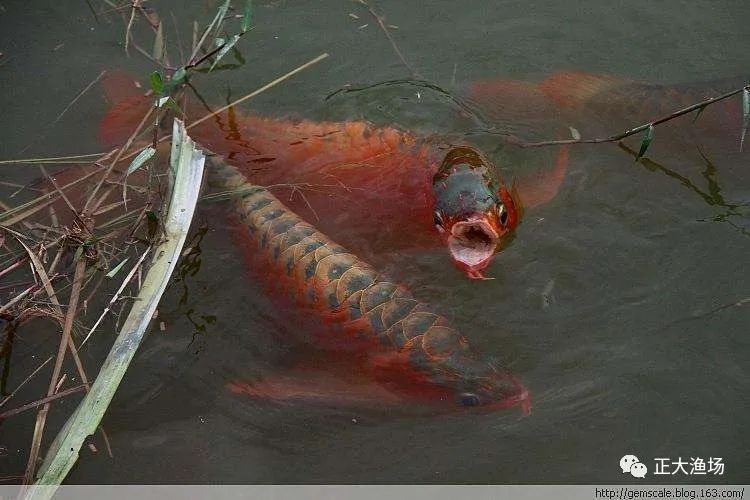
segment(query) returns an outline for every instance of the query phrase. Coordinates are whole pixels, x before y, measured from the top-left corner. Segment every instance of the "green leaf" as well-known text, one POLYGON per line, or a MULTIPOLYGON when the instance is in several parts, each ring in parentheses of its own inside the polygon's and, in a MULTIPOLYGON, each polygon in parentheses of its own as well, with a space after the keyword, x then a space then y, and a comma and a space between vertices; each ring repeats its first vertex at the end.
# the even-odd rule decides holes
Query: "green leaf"
POLYGON ((165 89, 163 80, 161 75, 158 71, 154 71, 149 78, 151 87, 154 92, 158 94, 163 94, 165 89))
POLYGON ((635 159, 636 162, 639 159, 644 155, 650 144, 653 138, 654 134, 654 127, 652 123, 646 131, 643 139, 638 153, 635 159))
POLYGON ((222 58, 232 49, 239 39, 241 35, 234 35, 228 40, 217 54, 215 59, 209 70, 209 72, 214 68, 221 58, 222 58))
POLYGON ((114 268, 106 274, 107 279, 108 278, 112 278, 113 277, 122 269, 129 259, 129 257, 127 257, 114 268))
POLYGON ((176 113, 178 114, 182 114, 182 110, 174 99, 170 96, 164 96, 160 98, 155 102, 155 108, 163 108, 164 106, 168 107, 176 113))
POLYGON ((187 71, 183 66, 175 71, 172 75, 170 82, 173 86, 179 85, 185 82, 187 79, 188 74, 187 71))
POLYGON ((156 107, 159 108, 167 107, 179 115, 183 114, 178 103, 171 96, 165 96, 156 101, 156 107))
POLYGON ((175 100, 171 97, 167 100, 166 104, 172 111, 179 115, 182 115, 183 113, 181 109, 175 100))
POLYGON ((701 115, 707 106, 704 105, 699 108, 693 120, 693 123, 695 123, 701 115))
POLYGON ((147 147, 138 154, 133 160, 127 169, 126 176, 128 176, 139 168, 155 154, 156 150, 152 147, 147 147))
POLYGON ((244 8, 243 19, 242 18, 241 28, 242 32, 246 32, 251 27, 252 19, 252 0, 246 0, 244 8))
POLYGON ((750 92, 747 87, 743 89, 742 98, 743 121, 741 137, 740 144, 740 151, 742 151, 744 143, 744 139, 747 131, 748 125, 750 122, 750 92))
POLYGON ((216 19, 217 23, 215 28, 214 35, 216 38, 220 32, 224 22, 224 17, 225 17, 230 5, 230 0, 226 0, 219 9, 216 19))
POLYGON ((187 82, 189 78, 190 74, 190 70, 184 67, 181 67, 174 72, 170 78, 168 82, 165 83, 165 94, 172 94, 176 90, 187 82))

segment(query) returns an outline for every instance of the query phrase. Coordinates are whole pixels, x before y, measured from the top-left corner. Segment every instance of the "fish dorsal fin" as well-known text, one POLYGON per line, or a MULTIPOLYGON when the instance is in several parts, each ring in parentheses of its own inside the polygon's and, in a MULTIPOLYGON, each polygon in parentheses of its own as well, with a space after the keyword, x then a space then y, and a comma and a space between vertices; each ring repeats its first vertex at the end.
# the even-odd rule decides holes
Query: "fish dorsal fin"
POLYGON ((122 145, 131 135, 152 105, 152 100, 145 96, 143 90, 137 87, 135 78, 119 69, 106 74, 102 81, 105 97, 110 106, 100 123, 99 130, 101 142, 107 146, 122 145))
POLYGON ((152 101, 145 96, 141 95, 137 95, 121 101, 109 108, 101 122, 99 128, 100 139, 105 146, 113 146, 120 145, 126 142, 141 121, 152 105, 152 101))
POLYGON ((102 80, 102 85, 106 97, 110 104, 115 104, 128 99, 134 96, 143 95, 144 91, 140 88, 137 80, 132 75, 120 70, 114 70, 112 71, 107 71, 102 80))

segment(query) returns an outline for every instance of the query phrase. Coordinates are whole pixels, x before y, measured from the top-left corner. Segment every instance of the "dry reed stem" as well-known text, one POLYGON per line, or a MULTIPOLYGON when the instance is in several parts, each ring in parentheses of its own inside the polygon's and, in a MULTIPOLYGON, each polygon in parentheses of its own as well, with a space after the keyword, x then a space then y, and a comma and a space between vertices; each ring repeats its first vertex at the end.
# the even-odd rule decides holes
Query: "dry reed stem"
MULTIPOLYGON (((27 163, 57 163, 66 160, 83 160, 97 157, 101 157, 112 152, 104 152, 98 153, 64 156, 53 157, 33 158, 22 159, 0 160, 0 165, 27 163)), ((79 161, 73 161, 70 163, 82 163, 79 161)))
MULTIPOLYGON (((62 365, 68 345, 71 344, 71 353, 75 350, 72 341, 71 333, 73 318, 75 314, 83 276, 86 268, 86 262, 85 258, 80 258, 76 265, 73 287, 71 294, 69 305, 59 345, 55 364, 46 397, 52 396, 55 392, 62 365)), ((24 484, 32 484, 47 415, 51 404, 50 402, 44 404, 37 414, 33 438, 26 470, 24 474, 24 484)), ((50 299, 61 313, 61 308, 55 293, 43 268, 38 260, 23 242, 18 240, 29 252, 31 259, 45 284, 50 299)), ((80 374, 85 385, 89 385, 81 366, 79 367, 80 374)), ((81 364, 79 359, 77 365, 81 364)), ((77 352, 74 357, 77 358, 77 352)))
POLYGON ((59 399, 78 392, 85 390, 86 386, 82 384, 54 393, 54 394, 6 411, 1 413, 0 414, 0 421, 7 419, 11 417, 40 406, 48 404, 57 399, 59 399))

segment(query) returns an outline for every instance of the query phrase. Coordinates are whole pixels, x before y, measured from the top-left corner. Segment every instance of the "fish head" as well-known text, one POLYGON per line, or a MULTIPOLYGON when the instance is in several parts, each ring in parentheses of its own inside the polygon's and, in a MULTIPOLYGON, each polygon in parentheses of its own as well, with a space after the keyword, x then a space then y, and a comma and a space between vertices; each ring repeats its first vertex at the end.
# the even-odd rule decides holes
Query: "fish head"
POLYGON ((500 179, 495 166, 475 149, 463 146, 451 148, 434 176, 432 185, 434 198, 433 221, 438 231, 443 234, 452 259, 469 277, 477 279, 483 278, 481 271, 491 263, 494 255, 508 239, 519 222, 515 201, 500 179))
POLYGON ((477 406, 481 409, 490 411, 498 409, 509 408, 518 406, 524 415, 529 415, 531 411, 531 401, 529 391, 513 375, 496 372, 484 377, 473 379, 466 389, 458 394, 457 403, 465 407, 473 407, 477 406))
POLYGON ((519 406, 526 416, 530 413, 530 398, 528 390, 509 372, 498 367, 494 362, 480 357, 472 353, 467 353, 449 362, 450 367, 445 367, 446 373, 451 373, 455 381, 454 384, 455 404, 464 407, 477 407, 481 410, 492 410, 519 406))
POLYGON ((472 408, 476 411, 493 411, 498 409, 519 406, 525 415, 529 414, 531 406, 529 392, 512 373, 501 367, 495 360, 482 355, 470 346, 467 339, 454 329, 446 326, 432 326, 427 332, 410 340, 406 346, 411 365, 426 376, 431 384, 447 389, 441 398, 443 404, 447 403, 454 408, 472 408))

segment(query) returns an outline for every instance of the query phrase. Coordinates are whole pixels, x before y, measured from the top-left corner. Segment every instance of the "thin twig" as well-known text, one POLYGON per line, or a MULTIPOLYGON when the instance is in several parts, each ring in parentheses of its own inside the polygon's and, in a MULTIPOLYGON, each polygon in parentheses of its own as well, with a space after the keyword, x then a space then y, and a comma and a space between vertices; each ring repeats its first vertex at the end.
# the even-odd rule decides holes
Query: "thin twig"
POLYGON ((221 13, 221 8, 212 20, 210 24, 206 27, 199 41, 195 45, 188 61, 190 64, 195 58, 202 47, 208 35, 216 23, 219 22, 221 13))
POLYGON ((0 402, 0 408, 1 408, 16 395, 17 392, 30 380, 43 368, 55 357, 51 356, 40 365, 27 377, 9 394, 0 402))
POLYGON ((149 53, 139 45, 133 41, 132 46, 139 52, 153 62, 163 68, 168 70, 173 71, 177 69, 169 64, 165 61, 160 61, 155 58, 149 53))
MULTIPOLYGON (((0 160, 0 165, 9 164, 32 163, 58 163, 64 160, 83 160, 95 157, 101 157, 109 153, 103 152, 105 153, 97 153, 78 155, 66 156, 22 159, 0 160)), ((82 163, 80 162, 71 162, 74 163, 82 163)))
POLYGON ((88 210, 95 211, 102 202, 104 198, 103 196, 97 203, 92 206, 90 206, 98 191, 109 176, 116 165, 124 153, 130 146, 133 142, 135 138, 140 132, 154 110, 154 107, 150 106, 143 118, 126 142, 125 145, 120 148, 114 160, 110 164, 107 169, 104 176, 101 178, 92 191, 87 199, 83 209, 84 214, 88 210))
POLYGON ((125 37, 124 49, 127 56, 129 57, 129 47, 131 35, 131 31, 134 20, 136 8, 136 4, 138 3, 138 0, 133 0, 131 7, 131 12, 129 20, 126 26, 125 37))
POLYGON ((9 309, 27 295, 36 289, 37 289, 37 285, 33 285, 14 296, 9 302, 4 305, 0 307, 0 314, 4 313, 5 311, 9 309))
POLYGON ((149 246, 142 254, 136 263, 125 278, 116 292, 95 323, 90 329, 83 341, 81 342, 80 347, 81 348, 85 345, 95 330, 110 310, 132 278, 141 265, 143 261, 150 252, 152 248, 149 246))
POLYGON ((97 77, 88 84, 60 113, 51 123, 51 126, 58 122, 67 111, 85 94, 88 90, 102 79, 106 74, 106 70, 102 70, 97 77))
POLYGON ((23 265, 28 261, 28 257, 25 257, 18 259, 15 263, 6 268, 1 271, 0 272, 0 277, 13 271, 19 267, 23 265))
POLYGON ((420 78, 419 73, 408 63, 391 34, 385 22, 385 18, 383 15, 376 13, 368 3, 364 0, 358 0, 358 2, 367 8, 371 15, 375 18, 381 29, 391 44, 395 52, 403 64, 409 71, 412 76, 416 78, 420 78))
POLYGON ((180 55, 180 60, 184 62, 184 53, 178 25, 174 12, 170 10, 170 14, 173 24, 175 31, 177 42, 178 48, 180 55))
MULTIPOLYGON (((315 58, 263 86, 239 99, 238 99, 227 105, 193 122, 186 127, 187 130, 239 104, 260 94, 289 78, 328 57, 329 53, 323 53, 315 58)), ((166 139, 163 137, 162 141, 166 139)))
MULTIPOLYGON (((228 40, 204 55, 196 61, 191 63, 185 66, 185 69, 190 69, 198 66, 208 59, 224 49, 224 47, 230 42, 228 40)), ((249 31, 245 31, 238 34, 239 39, 249 31)))
MULTIPOLYGON (((186 126, 188 130, 197 125, 217 115, 238 104, 254 97, 275 86, 302 71, 328 57, 329 53, 324 53, 307 62, 293 70, 288 72, 265 85, 237 100, 223 107, 208 114, 186 126)), ((137 155, 140 151, 133 151, 118 160, 125 160, 137 155)), ((160 138, 158 142, 163 142, 172 138, 171 133, 160 138)))
MULTIPOLYGON (((53 196, 50 194, 44 194, 15 208, 5 212, 0 213, 0 222, 4 225, 9 226, 24 219, 58 200, 60 196, 53 196)), ((62 189, 64 189, 79 183, 100 172, 95 170, 63 186, 62 189)))
POLYGON ((716 97, 707 99, 703 101, 681 109, 648 123, 646 123, 619 134, 604 138, 584 139, 555 140, 551 141, 528 142, 512 135, 503 133, 502 135, 507 135, 510 142, 524 148, 558 145, 583 144, 593 144, 600 143, 615 142, 643 131, 649 128, 671 120, 696 110, 704 108, 714 103, 743 92, 746 89, 750 90, 750 83, 740 88, 731 91, 716 97))
POLYGON ((36 401, 31 402, 4 412, 0 414, 0 421, 1 421, 39 406, 51 403, 53 401, 70 395, 82 391, 87 387, 82 384, 77 386, 58 392, 50 396, 47 396, 36 401))
POLYGON ((96 11, 95 11, 93 6, 90 1, 91 0, 86 0, 86 3, 90 10, 96 22, 99 23, 99 20, 96 11))
POLYGON ((41 164, 39 167, 41 171, 47 179, 53 186, 73 214, 76 215, 76 211, 72 204, 68 198, 58 184, 54 178, 47 171, 41 164))

